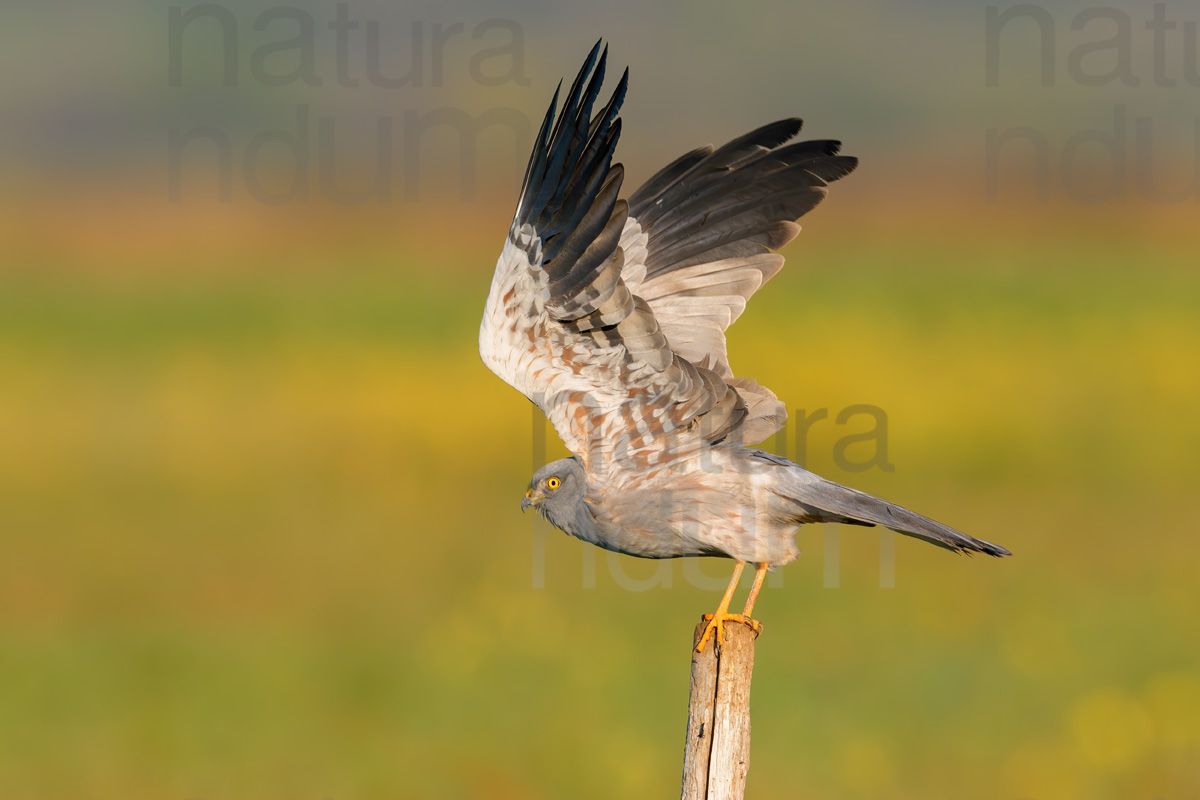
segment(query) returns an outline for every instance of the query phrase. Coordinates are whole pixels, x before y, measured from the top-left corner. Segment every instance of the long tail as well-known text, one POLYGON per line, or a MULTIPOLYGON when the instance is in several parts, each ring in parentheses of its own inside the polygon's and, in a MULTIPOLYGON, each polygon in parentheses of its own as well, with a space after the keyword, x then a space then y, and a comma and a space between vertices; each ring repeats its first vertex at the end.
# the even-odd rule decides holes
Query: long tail
POLYGON ((898 532, 959 553, 981 552, 998 557, 1011 555, 1010 551, 998 545, 972 537, 934 520, 897 505, 865 493, 831 482, 792 463, 788 471, 790 480, 785 481, 783 497, 800 506, 797 521, 831 521, 871 526, 881 525, 898 532))

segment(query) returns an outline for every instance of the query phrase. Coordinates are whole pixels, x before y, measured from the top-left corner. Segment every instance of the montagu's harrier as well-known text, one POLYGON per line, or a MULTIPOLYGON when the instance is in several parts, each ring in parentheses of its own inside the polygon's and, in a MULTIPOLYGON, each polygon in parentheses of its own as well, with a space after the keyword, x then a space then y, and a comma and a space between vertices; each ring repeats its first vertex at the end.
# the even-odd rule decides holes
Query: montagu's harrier
POLYGON ((747 446, 780 430, 786 415, 784 403, 751 379, 735 377, 727 359, 724 331, 742 312, 750 296, 782 268, 784 258, 773 252, 798 234, 796 220, 825 198, 827 184, 852 172, 857 160, 838 154, 838 141, 791 141, 801 128, 800 119, 787 119, 760 127, 722 146, 695 149, 668 165, 627 198, 620 198, 624 168, 611 162, 622 124, 618 112, 627 89, 627 69, 606 105, 591 116, 604 76, 606 57, 597 42, 556 115, 557 91, 538 133, 512 225, 496 268, 480 330, 480 356, 492 371, 539 405, 574 456, 545 465, 532 477, 521 508, 535 507, 560 530, 603 548, 639 557, 723 556, 736 560, 733 576, 698 648, 729 619, 759 627, 750 615, 767 568, 796 560, 795 533, 804 522, 836 522, 888 528, 954 551, 1009 555, 1007 550, 870 495, 828 481, 783 458, 747 446), (742 615, 727 610, 745 563, 757 564, 754 583, 742 615))

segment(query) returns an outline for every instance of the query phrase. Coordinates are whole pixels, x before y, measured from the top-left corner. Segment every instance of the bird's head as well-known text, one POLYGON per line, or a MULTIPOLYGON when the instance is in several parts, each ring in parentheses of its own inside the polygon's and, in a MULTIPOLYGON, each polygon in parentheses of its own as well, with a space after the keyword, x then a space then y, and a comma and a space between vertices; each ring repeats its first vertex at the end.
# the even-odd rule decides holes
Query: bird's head
POLYGON ((579 511, 586 489, 586 478, 583 468, 575 458, 565 458, 547 464, 537 471, 531 480, 521 504, 522 512, 533 507, 557 527, 570 533, 579 511))

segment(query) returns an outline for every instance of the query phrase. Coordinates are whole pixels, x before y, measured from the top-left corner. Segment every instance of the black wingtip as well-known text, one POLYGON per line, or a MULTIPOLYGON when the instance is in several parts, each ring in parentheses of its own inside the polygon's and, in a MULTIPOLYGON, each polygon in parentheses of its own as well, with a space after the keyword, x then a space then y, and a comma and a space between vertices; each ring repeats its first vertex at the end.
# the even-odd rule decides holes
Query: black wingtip
POLYGON ((620 131, 619 112, 627 90, 629 70, 625 69, 618 85, 601 111, 593 116, 592 109, 600 94, 606 71, 608 48, 602 39, 597 39, 565 95, 555 120, 558 92, 535 143, 515 220, 519 224, 532 224, 542 241, 542 260, 549 263, 566 244, 566 238, 592 210, 601 222, 606 221, 613 208, 595 209, 591 208, 605 182, 620 131))

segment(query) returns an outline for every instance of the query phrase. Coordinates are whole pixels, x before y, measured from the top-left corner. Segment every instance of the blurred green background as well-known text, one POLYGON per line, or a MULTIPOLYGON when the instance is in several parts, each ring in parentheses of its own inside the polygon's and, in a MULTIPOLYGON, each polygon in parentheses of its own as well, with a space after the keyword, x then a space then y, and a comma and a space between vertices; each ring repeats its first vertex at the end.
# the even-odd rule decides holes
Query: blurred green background
MULTIPOLYGON (((889 472, 840 470, 834 446, 865 421, 813 424, 803 458, 818 473, 895 500, 1013 550, 1012 560, 963 559, 900 536, 893 589, 879 587, 880 538, 874 530, 802 531, 803 558, 773 577, 761 600, 749 797, 1126 799, 1200 797, 1200 605, 1196 583, 1200 306, 1195 195, 1157 203, 1145 181, 1180 189, 1198 170, 1182 45, 1156 49, 1136 4, 1106 7, 1130 19, 1133 87, 1117 79, 1093 87, 1067 71, 1074 49, 1109 36, 1102 24, 1071 32, 1083 4, 1053 8, 1056 82, 1040 85, 1037 21, 1021 18, 1002 30, 995 86, 987 74, 985 5, 849 3, 813 8, 619 3, 602 8, 352 3, 351 67, 363 78, 367 22, 376 21, 395 75, 415 57, 429 70, 402 88, 339 85, 331 4, 292 5, 318 22, 313 71, 323 82, 266 86, 249 72, 252 52, 291 33, 253 22, 269 4, 233 6, 242 57, 237 86, 223 86, 217 27, 188 29, 182 82, 170 85, 169 11, 193 5, 117 3, 8 8, 1 93, 0 277, 0 798, 591 798, 671 796, 678 791, 693 624, 716 604, 729 562, 653 563, 598 553, 517 512, 545 428, 525 400, 486 371, 476 356, 477 325, 530 141, 520 123, 480 134, 473 167, 449 134, 402 143, 404 120, 452 107, 474 121, 493 108, 536 124, 558 77, 572 74, 597 35, 611 38, 613 62, 633 71, 620 152, 631 188, 676 154, 780 116, 802 114, 812 137, 839 136, 862 163, 805 222, 784 269, 731 331, 731 361, 805 414, 867 403, 886 411, 889 472), (272 206, 250 197, 239 172, 221 203, 210 152, 188 151, 178 200, 168 199, 168 130, 210 125, 238 138, 293 122, 298 102, 354 138, 382 115, 395 121, 394 195, 349 205, 321 195, 272 206), (989 158, 987 131, 1031 127, 1050 144, 1047 195, 1039 198, 1028 141, 989 158), (1116 151, 1096 139, 1067 158, 1070 137, 1121 118, 1131 125, 1116 151), (463 34, 445 45, 439 83, 432 29, 461 22, 463 34), (1151 166, 1137 159, 1133 119, 1149 119, 1151 166), (505 51, 486 64, 490 83, 468 66, 489 45, 505 51), (1177 85, 1154 80, 1158 51, 1177 85), (839 570, 825 567, 836 537, 839 570)), ((369 139, 340 149, 335 174, 348 186, 380 171, 369 139)), ((1117 69, 1114 49, 1080 57, 1089 75, 1117 69)), ((289 151, 260 169, 287 184, 289 151)), ((281 75, 302 62, 286 48, 270 62, 281 75)), ((1179 23, 1197 17, 1187 5, 1165 5, 1179 23)), ((773 447, 796 456, 796 432, 773 447)))

